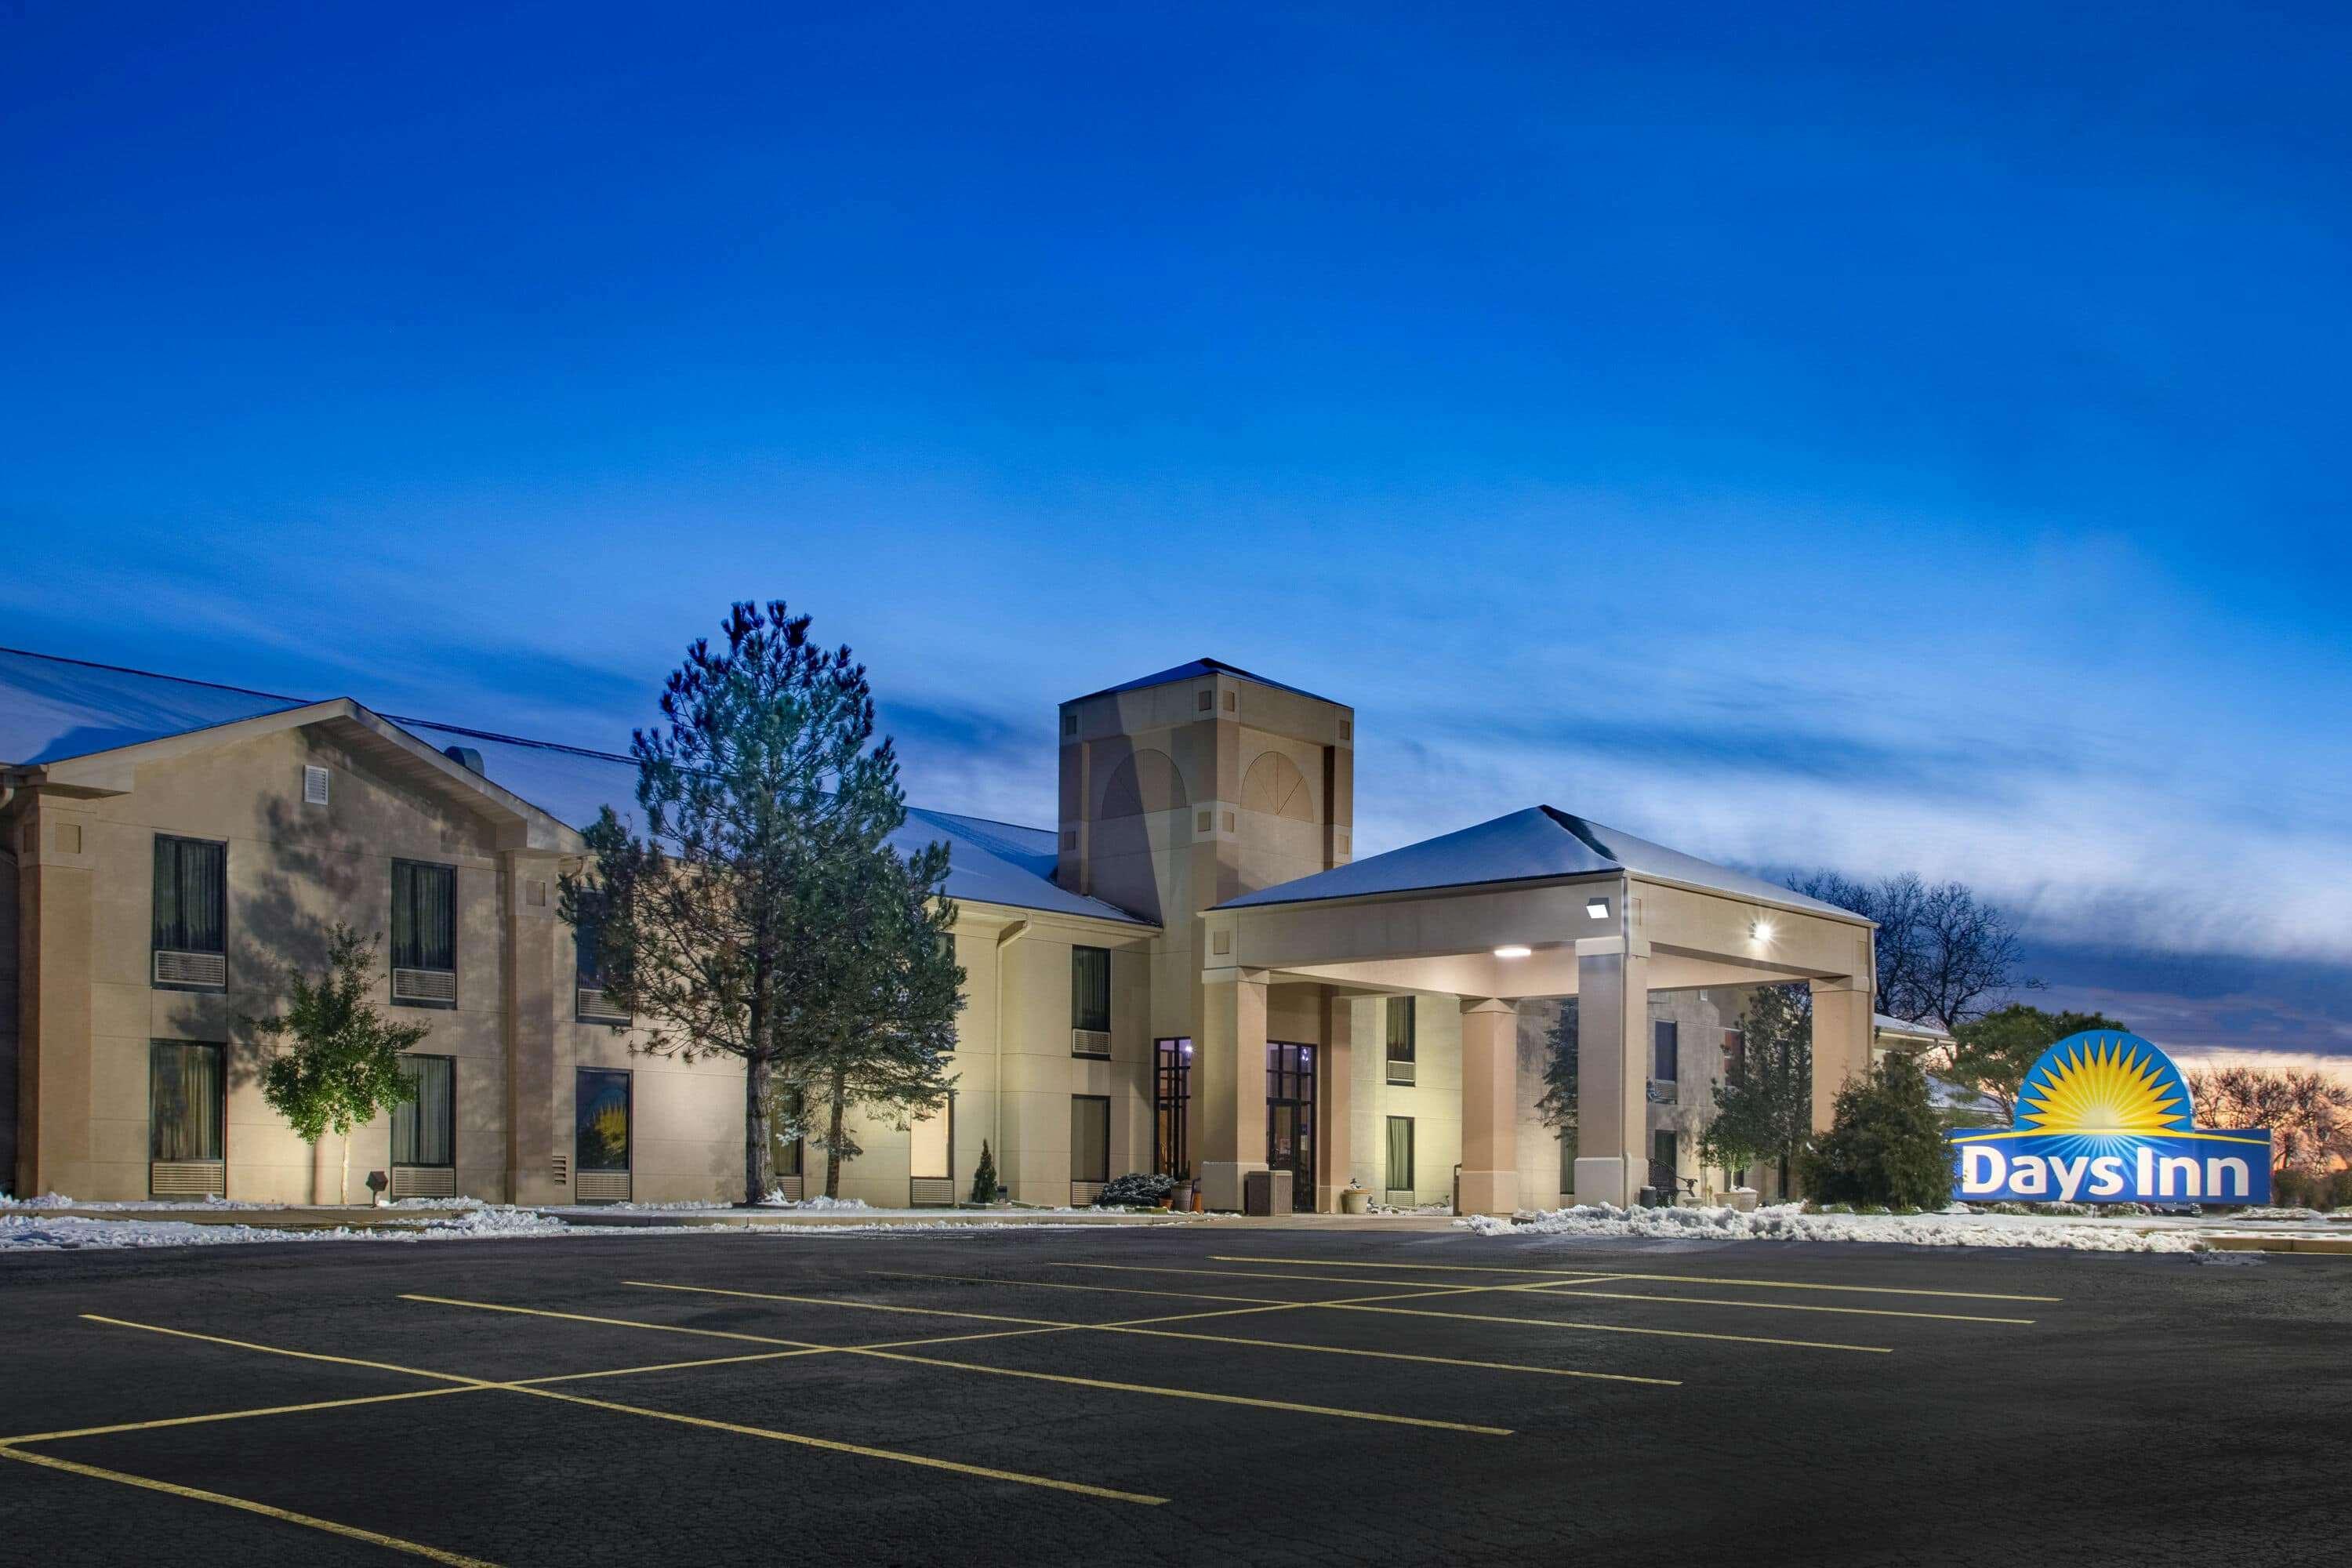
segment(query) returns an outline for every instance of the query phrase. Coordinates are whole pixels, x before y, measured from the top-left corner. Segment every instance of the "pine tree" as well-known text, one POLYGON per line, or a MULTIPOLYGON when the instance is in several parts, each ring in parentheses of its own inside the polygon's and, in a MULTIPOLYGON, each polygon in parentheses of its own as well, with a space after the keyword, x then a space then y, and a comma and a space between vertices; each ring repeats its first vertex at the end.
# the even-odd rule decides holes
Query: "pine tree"
POLYGON ((976 1205, 992 1204, 995 1198, 998 1178, 994 1159, 989 1142, 984 1139, 974 1177, 970 1201, 976 1205))
POLYGON ((1735 1171, 1759 1159, 1777 1162, 1783 1196, 1789 1193, 1792 1163, 1811 1132, 1811 1011, 1810 991, 1804 986, 1763 985, 1756 988, 1739 1022, 1744 1039, 1740 1056, 1714 1091, 1715 1111, 1701 1138, 1702 1159, 1735 1171))
POLYGON ((1537 1105, 1542 1124, 1559 1130, 1573 1140, 1577 1130, 1579 1053, 1579 1000, 1573 996, 1562 999, 1557 1017, 1547 1036, 1543 1078, 1544 1089, 1537 1105))
POLYGON ((1949 1202, 1952 1187, 1952 1152, 1932 1106, 1924 1070, 1907 1053, 1895 1052, 1884 1058, 1864 1079, 1850 1081, 1837 1095, 1832 1126, 1803 1157, 1806 1188, 1816 1200, 1904 1209, 1938 1209, 1949 1202))
POLYGON ((288 969, 289 1005, 283 1016, 244 1020, 268 1045, 259 1081, 263 1097, 312 1147, 331 1129, 343 1141, 338 1203, 348 1202, 349 1136, 353 1127, 415 1098, 415 1089, 400 1058, 430 1032, 428 1025, 390 1025, 368 999, 377 975, 377 942, 338 922, 331 932, 325 974, 315 983, 297 966, 288 969))
POLYGON ((724 1053, 745 1063, 745 1203, 759 1203, 770 1188, 770 1116, 782 1089, 830 1108, 827 1192, 833 1193, 846 1139, 844 1105, 873 1098, 899 1116, 937 1108, 950 1088, 943 1071, 962 976, 952 953, 953 905, 942 897, 949 849, 937 842, 903 857, 888 842, 907 820, 892 742, 875 742, 875 705, 865 670, 845 647, 826 654, 808 639, 809 620, 777 602, 735 605, 723 625, 725 650, 696 640, 662 696, 663 728, 635 733, 641 837, 606 808, 587 833, 592 866, 563 880, 562 912, 593 944, 602 987, 649 1036, 636 1049, 688 1060, 724 1053))

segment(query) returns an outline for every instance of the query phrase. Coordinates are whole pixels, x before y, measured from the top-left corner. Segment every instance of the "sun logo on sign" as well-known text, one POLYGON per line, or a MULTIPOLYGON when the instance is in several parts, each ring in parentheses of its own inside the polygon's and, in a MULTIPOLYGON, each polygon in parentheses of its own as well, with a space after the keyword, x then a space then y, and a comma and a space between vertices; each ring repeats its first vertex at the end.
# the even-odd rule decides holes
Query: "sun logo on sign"
POLYGON ((2015 1125, 2019 1131, 2073 1134, 2145 1135, 2186 1131, 2191 1127, 2190 1099, 2185 1083, 2168 1059, 2126 1035, 2085 1035, 2072 1050, 2046 1054, 2021 1085, 2015 1125))

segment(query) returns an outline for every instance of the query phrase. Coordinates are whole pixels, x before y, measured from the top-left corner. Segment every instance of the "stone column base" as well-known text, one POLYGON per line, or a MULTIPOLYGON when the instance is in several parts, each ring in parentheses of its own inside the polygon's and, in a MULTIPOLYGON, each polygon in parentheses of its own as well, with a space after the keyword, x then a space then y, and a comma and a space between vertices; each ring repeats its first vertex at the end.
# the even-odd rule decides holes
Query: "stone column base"
POLYGON ((1464 1214, 1493 1215, 1507 1217, 1517 1209, 1519 1177, 1517 1171, 1475 1171, 1465 1169, 1459 1173, 1460 1212, 1464 1214))
POLYGON ((1581 1205, 1606 1203, 1622 1207, 1633 1207, 1641 1183, 1633 1180, 1633 1162, 1620 1157, 1579 1157, 1575 1163, 1575 1201, 1581 1205))
POLYGON ((1237 1212, 1243 1208, 1244 1179, 1247 1173, 1266 1171, 1269 1167, 1265 1162, 1201 1162, 1199 1167, 1199 1180, 1204 1210, 1237 1212))

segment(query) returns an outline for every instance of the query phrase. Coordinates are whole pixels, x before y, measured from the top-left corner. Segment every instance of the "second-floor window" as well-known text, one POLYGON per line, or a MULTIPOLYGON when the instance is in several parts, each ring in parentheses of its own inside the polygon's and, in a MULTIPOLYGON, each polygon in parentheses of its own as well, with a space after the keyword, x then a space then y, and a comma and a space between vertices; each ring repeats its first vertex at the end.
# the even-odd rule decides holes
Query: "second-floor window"
POLYGON ((1385 998, 1386 1046, 1387 1081, 1397 1084, 1410 1084, 1415 1081, 1416 1024, 1415 1008, 1416 998, 1409 996, 1393 996, 1385 998))
POLYGON ((1652 1077, 1660 1082, 1673 1082, 1678 1079, 1678 1053, 1679 1037, 1678 1023, 1672 1020, 1654 1020, 1654 1069, 1652 1077))
POLYGON ((452 867, 396 860, 393 864, 392 937, 393 999, 395 1003, 446 1006, 455 1003, 456 939, 456 869, 452 867))
POLYGON ((1073 1050, 1080 1054, 1108 1055, 1111 1009, 1110 952, 1102 948, 1077 946, 1072 948, 1072 1008, 1073 1050))
POLYGON ((153 979, 157 984, 215 988, 225 984, 226 889, 226 844, 160 835, 155 838, 152 918, 153 979))

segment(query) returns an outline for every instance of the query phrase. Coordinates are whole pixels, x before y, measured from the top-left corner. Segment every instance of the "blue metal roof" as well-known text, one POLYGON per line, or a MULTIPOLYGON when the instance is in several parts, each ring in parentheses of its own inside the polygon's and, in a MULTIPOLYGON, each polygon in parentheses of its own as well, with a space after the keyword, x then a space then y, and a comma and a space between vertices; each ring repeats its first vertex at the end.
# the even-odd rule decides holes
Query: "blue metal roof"
MULTIPOLYGON (((38 765, 308 706, 313 701, 26 652, 0 649, 0 765, 38 765)), ((1052 881, 1056 861, 1055 832, 912 807, 906 824, 891 841, 904 854, 944 839, 951 848, 946 894, 955 900, 1149 925, 1108 902, 1067 891, 1052 881)), ((488 779, 566 824, 584 829, 608 803, 625 818, 635 810, 635 762, 625 755, 385 714, 385 718, 436 749, 460 744, 480 752, 488 779)))
POLYGON ((1768 881, 1706 861, 1548 805, 1526 808, 1479 825, 1229 900, 1216 908, 1227 910, 1621 872, 1645 874, 1759 901, 1853 920, 1860 917, 1768 881))
POLYGON ((1221 674, 1323 701, 1333 700, 1286 684, 1271 679, 1215 659, 1205 658, 1070 700, 1080 700, 1221 674))

